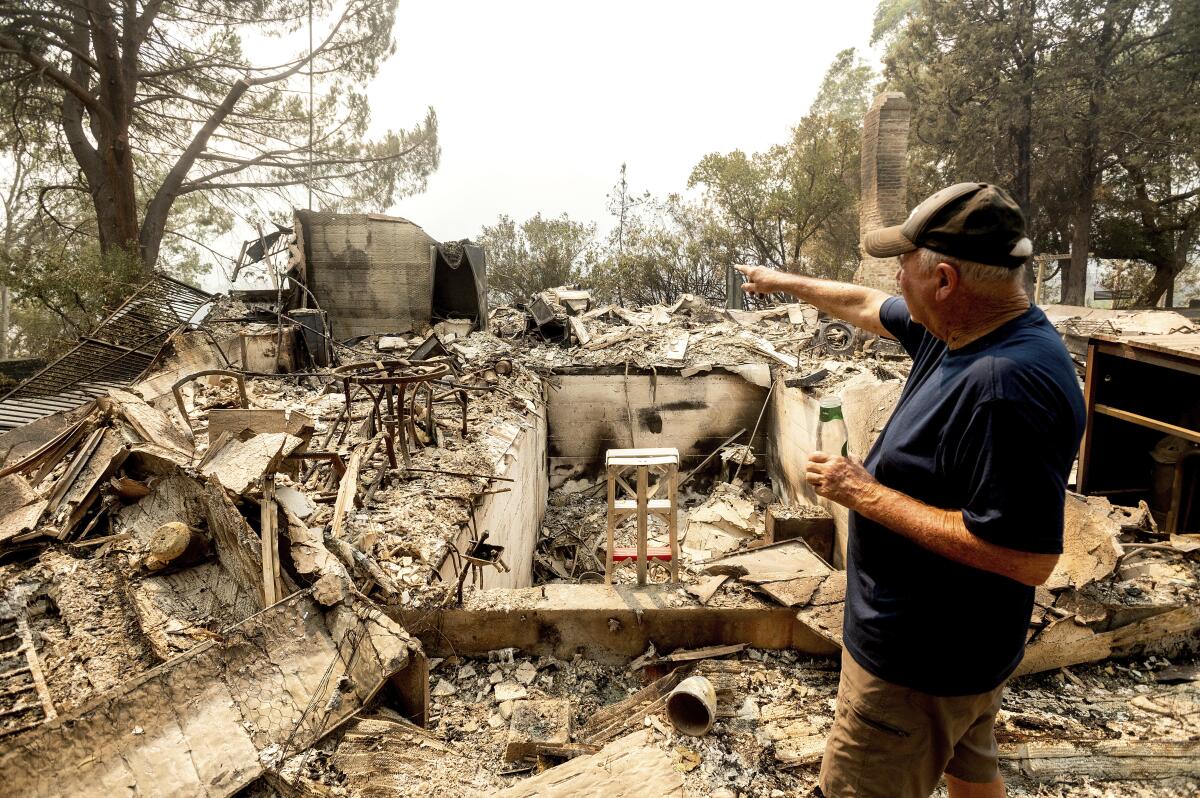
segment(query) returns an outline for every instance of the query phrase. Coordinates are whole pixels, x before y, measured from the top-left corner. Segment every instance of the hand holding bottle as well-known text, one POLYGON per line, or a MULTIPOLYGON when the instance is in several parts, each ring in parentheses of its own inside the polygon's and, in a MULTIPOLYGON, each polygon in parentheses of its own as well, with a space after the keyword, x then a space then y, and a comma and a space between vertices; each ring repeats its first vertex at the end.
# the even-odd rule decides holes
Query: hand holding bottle
POLYGON ((820 401, 820 414, 814 450, 806 466, 806 480, 818 495, 853 509, 864 496, 870 494, 877 483, 858 459, 848 457, 848 432, 842 413, 841 399, 837 397, 823 397, 820 401))
POLYGON ((808 484, 821 496, 851 509, 858 509, 862 503, 875 494, 879 484, 858 459, 818 451, 811 454, 805 469, 805 477, 808 484))

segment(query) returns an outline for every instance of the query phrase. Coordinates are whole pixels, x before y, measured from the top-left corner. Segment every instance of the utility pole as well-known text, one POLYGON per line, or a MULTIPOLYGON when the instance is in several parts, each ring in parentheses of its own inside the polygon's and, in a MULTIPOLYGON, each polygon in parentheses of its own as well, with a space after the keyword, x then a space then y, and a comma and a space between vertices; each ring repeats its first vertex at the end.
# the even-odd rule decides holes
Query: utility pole
POLYGON ((309 47, 308 76, 308 149, 307 189, 308 197, 307 206, 308 210, 313 210, 313 194, 312 190, 313 168, 314 126, 314 92, 313 63, 312 59, 313 51, 313 0, 308 1, 308 25, 309 47))
POLYGON ((618 255, 623 254, 624 233, 628 206, 627 191, 626 168, 627 164, 623 162, 620 169, 619 225, 618 232, 618 255))

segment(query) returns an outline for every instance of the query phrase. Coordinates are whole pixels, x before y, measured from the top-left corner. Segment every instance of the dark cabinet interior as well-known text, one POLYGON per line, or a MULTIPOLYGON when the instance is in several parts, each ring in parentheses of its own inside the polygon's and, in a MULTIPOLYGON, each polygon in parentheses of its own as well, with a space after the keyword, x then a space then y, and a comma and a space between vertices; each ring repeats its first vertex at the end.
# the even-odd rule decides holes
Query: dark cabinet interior
POLYGON ((1108 496, 1115 504, 1136 505, 1139 500, 1147 501, 1160 523, 1173 532, 1197 531, 1200 526, 1200 503, 1195 500, 1200 477, 1200 335, 1170 335, 1144 339, 1097 336, 1089 341, 1085 393, 1087 405, 1087 425, 1080 456, 1078 479, 1080 492, 1108 496))

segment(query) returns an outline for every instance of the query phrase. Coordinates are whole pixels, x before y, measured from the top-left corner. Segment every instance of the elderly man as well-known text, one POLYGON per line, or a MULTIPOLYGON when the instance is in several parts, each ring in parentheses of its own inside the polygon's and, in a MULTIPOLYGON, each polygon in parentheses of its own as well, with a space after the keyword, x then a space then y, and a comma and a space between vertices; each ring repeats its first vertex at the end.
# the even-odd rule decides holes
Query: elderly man
POLYGON ((899 256, 900 298, 861 286, 824 281, 759 267, 741 267, 748 293, 788 292, 863 329, 898 340, 913 358, 912 371, 894 413, 864 462, 814 451, 805 472, 814 491, 850 509, 843 657, 837 709, 822 764, 820 783, 824 796, 928 797, 944 772, 952 798, 1004 796, 993 727, 1004 684, 1022 658, 1035 587, 1049 577, 1061 551, 1065 483, 1082 434, 1085 410, 1072 363, 1056 331, 1023 291, 1020 268, 1032 250, 1020 208, 1004 190, 986 183, 961 183, 939 191, 916 207, 903 225, 867 233, 863 249, 877 257, 899 256))

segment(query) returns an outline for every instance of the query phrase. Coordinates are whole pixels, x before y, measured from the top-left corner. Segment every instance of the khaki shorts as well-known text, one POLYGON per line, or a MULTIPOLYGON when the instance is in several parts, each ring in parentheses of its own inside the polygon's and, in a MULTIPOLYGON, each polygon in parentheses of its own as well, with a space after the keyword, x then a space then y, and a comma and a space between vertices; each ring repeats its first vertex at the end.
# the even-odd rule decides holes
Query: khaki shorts
POLYGON ((987 783, 999 777, 997 749, 993 728, 1004 685, 984 694, 948 697, 930 695, 879 679, 862 668, 847 652, 843 651, 835 721, 826 744, 820 775, 820 787, 825 798, 927 798, 936 787, 943 771, 966 782, 987 783))

